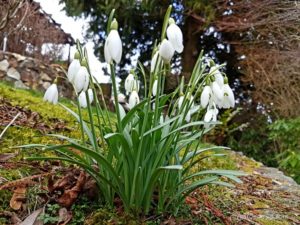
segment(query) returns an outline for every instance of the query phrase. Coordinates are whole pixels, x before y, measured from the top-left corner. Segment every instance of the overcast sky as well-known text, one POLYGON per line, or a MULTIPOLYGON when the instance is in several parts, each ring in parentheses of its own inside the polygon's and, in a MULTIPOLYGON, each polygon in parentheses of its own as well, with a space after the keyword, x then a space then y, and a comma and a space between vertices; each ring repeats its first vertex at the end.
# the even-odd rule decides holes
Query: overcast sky
POLYGON ((62 11, 63 7, 63 5, 59 5, 59 0, 50 0, 52 1, 46 0, 36 0, 34 1, 39 2, 43 10, 49 14, 51 14, 53 19, 58 23, 61 24, 62 29, 67 33, 70 33, 74 39, 78 39, 83 42, 83 34, 87 27, 87 22, 83 19, 79 19, 75 20, 75 19, 66 15, 65 11, 62 11))

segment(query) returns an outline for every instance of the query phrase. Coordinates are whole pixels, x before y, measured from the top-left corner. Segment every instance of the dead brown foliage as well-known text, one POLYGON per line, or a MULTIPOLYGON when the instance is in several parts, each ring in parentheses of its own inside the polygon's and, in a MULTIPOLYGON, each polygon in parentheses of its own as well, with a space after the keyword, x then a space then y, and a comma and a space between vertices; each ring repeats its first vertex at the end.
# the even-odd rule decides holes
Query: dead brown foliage
POLYGON ((222 0, 217 0, 220 12, 227 12, 227 15, 223 15, 217 18, 216 22, 217 30, 230 34, 230 42, 238 53, 247 57, 241 61, 244 75, 241 80, 247 84, 254 84, 253 100, 257 103, 262 103, 273 110, 279 117, 294 117, 300 115, 300 108, 298 107, 300 100, 300 5, 297 1, 279 0, 254 0, 248 1, 238 0, 234 1, 222 0))

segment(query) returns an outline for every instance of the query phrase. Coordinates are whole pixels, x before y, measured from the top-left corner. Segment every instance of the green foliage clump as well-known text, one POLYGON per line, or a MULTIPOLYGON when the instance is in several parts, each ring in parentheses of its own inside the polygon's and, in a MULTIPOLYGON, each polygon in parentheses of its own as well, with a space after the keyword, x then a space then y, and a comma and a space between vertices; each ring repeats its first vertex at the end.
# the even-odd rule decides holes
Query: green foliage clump
POLYGON ((269 126, 270 132, 269 139, 274 142, 276 147, 279 154, 276 157, 279 163, 279 166, 283 169, 300 184, 300 117, 293 119, 288 119, 278 120, 269 126))

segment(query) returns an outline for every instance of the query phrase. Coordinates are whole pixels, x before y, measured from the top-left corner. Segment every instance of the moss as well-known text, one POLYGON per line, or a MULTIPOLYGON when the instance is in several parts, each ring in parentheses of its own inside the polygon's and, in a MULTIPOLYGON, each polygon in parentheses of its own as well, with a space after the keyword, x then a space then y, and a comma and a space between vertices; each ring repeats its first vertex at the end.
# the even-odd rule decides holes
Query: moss
POLYGON ((86 220, 84 224, 87 225, 101 224, 106 225, 120 224, 137 225, 142 225, 145 223, 142 223, 130 215, 126 214, 122 214, 122 216, 118 216, 115 211, 107 209, 108 208, 102 208, 91 214, 86 220))
POLYGON ((275 219, 259 218, 257 219, 256 220, 256 221, 263 225, 289 225, 290 223, 286 221, 282 220, 275 219))

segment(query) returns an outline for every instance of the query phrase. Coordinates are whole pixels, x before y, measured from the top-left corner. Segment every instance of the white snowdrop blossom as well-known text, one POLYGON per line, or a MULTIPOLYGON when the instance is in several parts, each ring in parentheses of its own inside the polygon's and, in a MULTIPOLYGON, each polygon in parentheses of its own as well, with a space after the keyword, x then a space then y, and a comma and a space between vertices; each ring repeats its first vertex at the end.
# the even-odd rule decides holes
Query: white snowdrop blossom
POLYGON ((126 93, 127 96, 133 89, 135 80, 134 75, 130 73, 125 80, 125 84, 124 85, 126 93))
POLYGON ((79 96, 78 98, 80 107, 85 108, 87 107, 87 104, 86 93, 88 93, 90 103, 94 102, 93 101, 93 93, 92 89, 88 89, 87 92, 82 91, 79 96))
POLYGON ((81 65, 80 64, 79 60, 78 59, 74 59, 71 63, 68 68, 67 76, 69 81, 72 83, 74 83, 75 78, 79 70, 81 65))
POLYGON ((120 62, 122 54, 122 44, 121 39, 117 30, 118 28, 118 24, 115 18, 112 22, 111 26, 111 30, 105 42, 104 49, 104 54, 106 62, 109 64, 112 60, 118 63, 120 62))
POLYGON ((156 64, 158 63, 159 52, 157 50, 156 52, 153 56, 151 60, 151 71, 150 69, 151 73, 154 72, 156 64))
POLYGON ((205 108, 206 108, 209 102, 210 98, 212 94, 212 91, 210 86, 206 85, 203 90, 201 94, 200 101, 202 107, 205 108))
POLYGON ((218 113, 219 112, 217 108, 208 108, 206 113, 204 117, 204 122, 208 123, 211 122, 215 122, 217 121, 217 117, 218 113))
POLYGON ((74 87, 76 92, 79 93, 82 91, 86 91, 88 89, 89 81, 89 75, 86 67, 82 66, 81 66, 74 80, 74 87))
POLYGON ((175 52, 175 50, 173 46, 169 40, 165 39, 164 39, 161 44, 159 48, 159 54, 162 58, 164 62, 164 63, 168 64, 170 63, 173 56, 175 52))
POLYGON ((133 90, 130 95, 129 100, 129 108, 131 109, 140 102, 140 100, 138 94, 136 90, 133 90))
POLYGON ((53 83, 53 84, 49 86, 49 87, 46 91, 44 95, 43 101, 47 101, 53 104, 57 104, 58 100, 58 91, 56 83, 53 83))
POLYGON ((156 96, 158 85, 158 81, 156 78, 153 84, 152 91, 152 95, 155 96, 156 96))
POLYGON ((235 105, 235 98, 232 90, 228 84, 224 84, 223 89, 224 93, 223 104, 223 108, 228 108, 232 107, 232 109, 235 105))
POLYGON ((167 34, 168 39, 171 43, 176 52, 180 53, 182 52, 184 47, 183 46, 183 37, 181 29, 176 25, 174 20, 175 19, 171 18, 169 20, 169 25, 166 32, 167 34))

